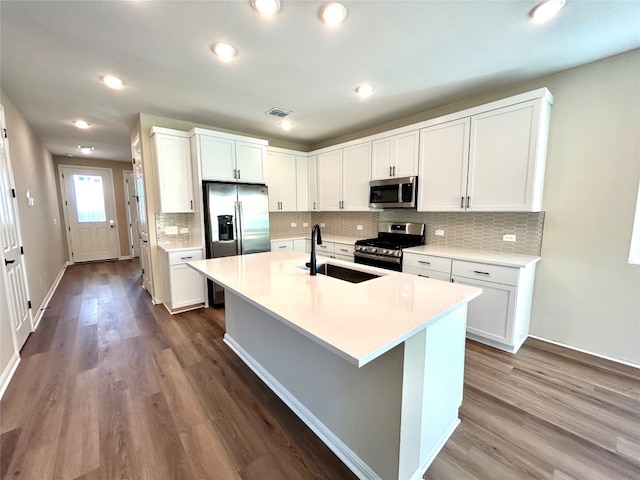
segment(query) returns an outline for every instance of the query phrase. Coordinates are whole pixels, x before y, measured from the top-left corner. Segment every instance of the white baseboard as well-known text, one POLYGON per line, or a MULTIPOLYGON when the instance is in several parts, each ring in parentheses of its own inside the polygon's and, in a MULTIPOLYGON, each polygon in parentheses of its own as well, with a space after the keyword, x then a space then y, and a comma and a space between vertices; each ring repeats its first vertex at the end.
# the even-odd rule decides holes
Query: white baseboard
POLYGON ((36 315, 32 320, 32 331, 35 331, 38 326, 51 299, 65 272, 67 267, 72 264, 68 260, 63 266, 43 300, 36 315))
POLYGON ((20 357, 18 353, 14 352, 13 356, 4 370, 0 376, 0 399, 1 399, 18 366, 20 362, 20 357))
POLYGON ((420 467, 410 478, 410 480, 422 480, 423 476, 431 464, 435 459, 445 445, 456 429, 461 422, 458 418, 451 426, 450 428, 443 436, 436 447, 429 456, 423 463, 420 467))
POLYGON ((383 480, 364 461, 343 442, 294 396, 274 377, 268 372, 247 352, 226 333, 223 340, 253 371, 311 430, 323 441, 360 480, 383 480))
POLYGON ((128 260, 132 258, 131 255, 127 255, 125 256, 121 256, 117 259, 121 261, 124 260, 128 260))
POLYGON ((640 365, 614 358, 603 355, 579 348, 559 342, 548 339, 541 337, 529 334, 529 337, 548 343, 560 346, 565 348, 583 353, 624 365, 638 369, 640 369, 640 365))

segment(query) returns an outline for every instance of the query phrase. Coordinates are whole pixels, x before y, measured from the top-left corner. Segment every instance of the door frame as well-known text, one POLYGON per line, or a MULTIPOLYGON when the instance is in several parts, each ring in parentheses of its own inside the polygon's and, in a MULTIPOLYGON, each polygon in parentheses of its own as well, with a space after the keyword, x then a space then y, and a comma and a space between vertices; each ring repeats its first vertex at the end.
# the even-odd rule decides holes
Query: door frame
POLYGON ((115 198, 115 188, 113 178, 113 169, 87 165, 80 165, 58 164, 58 176, 60 184, 61 194, 61 199, 64 203, 62 207, 65 224, 65 229, 67 244, 69 263, 75 264, 72 247, 69 216, 67 200, 68 200, 64 179, 62 175, 64 168, 85 169, 103 172, 108 176, 111 182, 110 203, 110 207, 112 210, 115 221, 114 225, 116 248, 116 255, 114 258, 120 259, 121 250, 120 247, 116 205, 115 198))
MULTIPOLYGON (((128 228, 129 254, 130 258, 136 258, 135 253, 134 243, 136 240, 140 243, 139 226, 139 220, 137 225, 138 231, 138 238, 134 238, 133 233, 133 219, 131 214, 133 210, 138 218, 139 214, 137 204, 134 206, 130 204, 129 189, 127 179, 127 175, 131 175, 134 191, 136 190, 135 181, 135 172, 132 170, 123 170, 123 180, 125 201, 126 215, 128 224, 128 228)), ((139 258, 140 253, 138 255, 139 258)))

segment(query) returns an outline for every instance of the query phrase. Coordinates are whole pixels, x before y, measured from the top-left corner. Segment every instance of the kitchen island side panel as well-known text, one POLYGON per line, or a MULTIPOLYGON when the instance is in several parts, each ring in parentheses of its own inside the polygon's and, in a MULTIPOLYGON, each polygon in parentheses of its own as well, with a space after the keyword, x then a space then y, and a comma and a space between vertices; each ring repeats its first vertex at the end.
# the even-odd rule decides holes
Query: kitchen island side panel
POLYGON ((404 344, 399 345, 365 366, 358 368, 253 306, 232 292, 227 291, 226 317, 227 334, 224 339, 232 347, 238 345, 305 407, 334 435, 376 474, 365 468, 358 472, 358 459, 350 465, 348 460, 320 435, 325 443, 362 478, 398 479, 399 470, 400 439, 404 353, 404 344))

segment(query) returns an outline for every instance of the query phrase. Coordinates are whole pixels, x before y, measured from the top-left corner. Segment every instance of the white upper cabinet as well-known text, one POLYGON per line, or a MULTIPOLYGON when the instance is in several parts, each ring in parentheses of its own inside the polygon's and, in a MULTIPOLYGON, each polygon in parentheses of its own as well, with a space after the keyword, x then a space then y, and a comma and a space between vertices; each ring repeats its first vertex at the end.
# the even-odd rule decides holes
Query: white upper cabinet
POLYGON ((203 180, 251 183, 265 183, 266 140, 252 139, 235 135, 195 128, 190 131, 192 145, 192 149, 197 157, 203 180))
POLYGON ((319 209, 318 202, 318 196, 317 194, 318 190, 317 167, 317 155, 311 155, 307 157, 308 189, 308 211, 316 211, 319 209))
POLYGON ((267 184, 269 188, 269 210, 274 212, 297 211, 297 189, 296 156, 292 154, 281 153, 268 149, 267 178, 267 184))
POLYGON ((368 203, 371 156, 371 142, 365 143, 317 154, 317 188, 318 210, 331 211, 369 211, 368 203))
POLYGON ((399 177, 414 176, 418 174, 419 130, 413 131, 388 137, 373 141, 372 146, 372 155, 371 180, 385 179, 395 177, 399 177))
POLYGON ((296 161, 296 199, 297 211, 310 211, 309 194, 309 181, 308 160, 306 154, 295 155, 296 161))
POLYGON ((157 179, 157 192, 159 213, 190 213, 194 212, 193 180, 190 150, 189 133, 158 127, 151 127, 151 135, 154 161, 157 179))
POLYGON ((476 114, 422 128, 420 135, 420 154, 418 211, 539 211, 542 206, 542 194, 551 98, 547 89, 540 89, 547 94, 534 99, 507 105, 509 99, 499 102, 501 106, 476 114))

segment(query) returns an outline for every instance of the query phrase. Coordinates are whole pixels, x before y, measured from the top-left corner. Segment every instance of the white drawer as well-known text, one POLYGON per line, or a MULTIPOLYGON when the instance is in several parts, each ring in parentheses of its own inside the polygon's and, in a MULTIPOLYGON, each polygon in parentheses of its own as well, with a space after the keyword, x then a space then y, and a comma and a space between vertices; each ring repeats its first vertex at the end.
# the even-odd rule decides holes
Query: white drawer
POLYGON ((274 240, 276 241, 271 241, 271 250, 272 252, 279 251, 292 251, 293 249, 294 243, 293 245, 293 240, 274 240))
POLYGON ((201 249, 197 250, 191 250, 177 251, 169 252, 168 255, 169 265, 177 265, 186 263, 192 261, 200 260, 204 257, 201 249))
POLYGON ((409 253, 403 253, 403 267, 423 268, 449 274, 451 271, 451 259, 447 258, 425 255, 409 253))
POLYGON ((340 255, 353 256, 354 252, 354 245, 352 244, 347 244, 335 243, 334 246, 334 253, 340 255))
POLYGON ((335 245, 331 242, 324 242, 320 245, 316 245, 316 252, 332 253, 336 250, 334 250, 335 245))
POLYGON ((499 266, 465 261, 453 260, 452 267, 452 275, 457 276, 514 286, 518 286, 519 269, 510 267, 499 266))
POLYGON ((450 282, 451 278, 448 272, 443 272, 432 270, 411 266, 403 265, 403 269, 402 272, 419 276, 443 281, 450 282))

